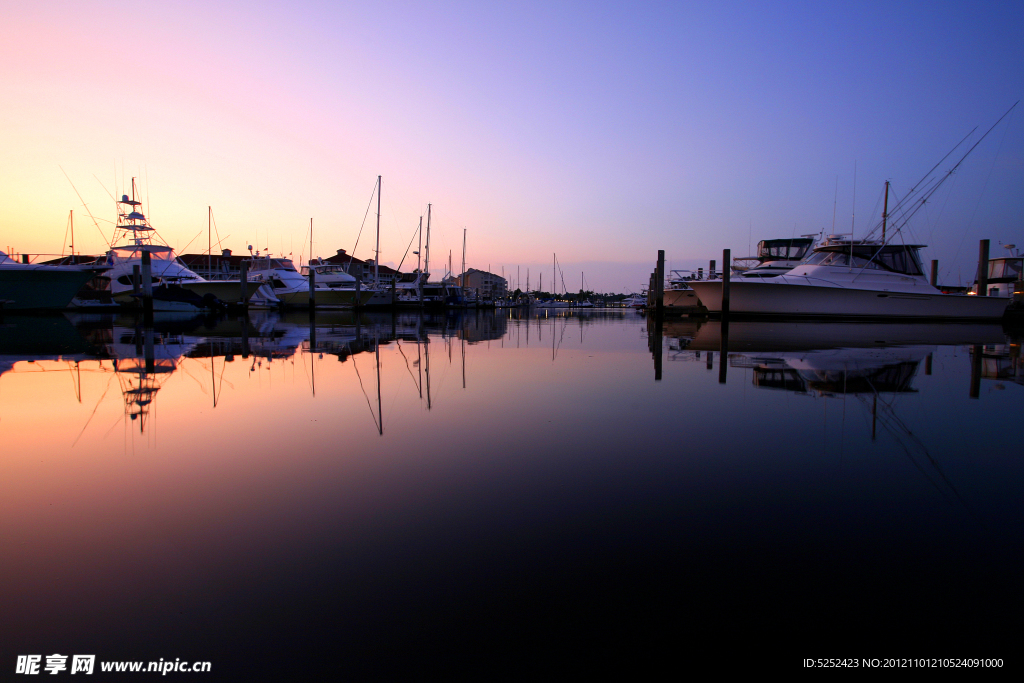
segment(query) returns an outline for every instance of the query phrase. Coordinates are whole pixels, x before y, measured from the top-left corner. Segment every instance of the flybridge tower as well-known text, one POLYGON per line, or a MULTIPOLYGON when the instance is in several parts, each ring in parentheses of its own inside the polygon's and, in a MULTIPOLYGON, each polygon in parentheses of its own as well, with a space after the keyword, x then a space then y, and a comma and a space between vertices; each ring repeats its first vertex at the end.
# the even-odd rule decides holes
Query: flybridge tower
POLYGON ((111 245, 116 245, 119 241, 128 240, 130 244, 139 246, 151 244, 154 230, 146 217, 140 210, 141 202, 136 200, 136 184, 134 176, 132 182, 132 194, 130 199, 125 193, 117 203, 117 221, 111 245))

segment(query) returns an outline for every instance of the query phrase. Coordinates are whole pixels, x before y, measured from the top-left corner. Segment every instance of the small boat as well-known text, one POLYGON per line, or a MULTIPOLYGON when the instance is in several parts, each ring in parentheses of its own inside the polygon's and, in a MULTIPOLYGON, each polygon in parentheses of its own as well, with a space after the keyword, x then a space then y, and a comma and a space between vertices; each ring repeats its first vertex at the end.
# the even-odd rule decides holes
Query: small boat
POLYGON ((646 292, 638 294, 633 294, 622 301, 622 305, 625 307, 630 307, 638 309, 646 308, 648 302, 646 292))
POLYGON ((663 294, 663 305, 665 309, 676 311, 697 308, 700 304, 697 295, 689 285, 696 277, 691 273, 680 270, 672 270, 665 290, 663 294))

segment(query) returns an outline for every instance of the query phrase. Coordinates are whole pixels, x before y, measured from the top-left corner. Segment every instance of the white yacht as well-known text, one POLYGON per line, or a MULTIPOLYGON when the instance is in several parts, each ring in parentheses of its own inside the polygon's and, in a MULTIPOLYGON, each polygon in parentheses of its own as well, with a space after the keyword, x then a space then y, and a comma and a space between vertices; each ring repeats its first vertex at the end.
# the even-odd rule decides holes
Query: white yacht
MULTIPOLYGON (((144 252, 150 255, 152 284, 161 291, 155 293, 153 304, 154 310, 197 310, 208 306, 212 299, 226 304, 242 300, 241 281, 207 281, 181 263, 170 246, 155 244, 153 240, 154 229, 141 211, 141 202, 135 199, 136 189, 133 177, 131 198, 124 194, 117 203, 117 220, 112 245, 124 240, 122 245, 111 247, 106 256, 106 264, 109 268, 110 288, 114 301, 121 303, 132 303, 138 290, 132 280, 134 266, 141 266, 144 252)), ((256 287, 246 285, 245 293, 246 301, 256 292, 256 287)))
POLYGON ((647 297, 646 292, 638 294, 633 294, 622 301, 622 305, 625 307, 630 307, 638 309, 645 308, 647 305, 647 297))
MULTIPOLYGON (((892 318, 911 319, 996 319, 1002 317, 1007 306, 1007 299, 949 294, 945 294, 930 284, 924 275, 919 255, 922 245, 890 244, 869 240, 854 240, 831 236, 799 265, 787 273, 769 278, 734 278, 730 285, 730 314, 796 317, 892 318)), ((722 280, 690 282, 708 312, 722 313, 722 280)))
MULTIPOLYGON (((310 302, 309 279, 297 271, 291 259, 280 257, 272 257, 269 253, 262 256, 257 252, 249 262, 249 273, 251 278, 269 287, 283 306, 297 308, 309 308, 310 302)), ((314 307, 319 308, 352 308, 366 303, 372 295, 373 291, 365 290, 333 288, 316 282, 314 292, 314 307)))
POLYGON ((385 285, 370 285, 358 283, 357 278, 349 274, 343 265, 330 263, 323 259, 311 258, 309 264, 301 267, 301 275, 307 278, 310 271, 315 272, 316 287, 326 287, 332 289, 355 291, 358 287, 363 292, 370 292, 369 298, 361 305, 365 307, 384 307, 392 305, 394 301, 391 289, 385 285))

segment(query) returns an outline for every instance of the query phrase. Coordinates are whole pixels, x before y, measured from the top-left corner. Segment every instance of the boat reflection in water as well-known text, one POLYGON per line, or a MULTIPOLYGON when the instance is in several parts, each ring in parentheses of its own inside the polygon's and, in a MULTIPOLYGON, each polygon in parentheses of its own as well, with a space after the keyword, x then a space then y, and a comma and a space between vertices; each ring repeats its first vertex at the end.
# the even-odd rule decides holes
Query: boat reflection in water
MULTIPOLYGON (((715 351, 728 359, 728 367, 752 369, 754 386, 825 395, 871 393, 896 393, 911 391, 910 383, 922 362, 929 364, 926 371, 929 375, 931 354, 940 346, 960 346, 999 345, 1000 352, 993 350, 993 356, 1009 357, 1009 347, 1002 349, 1007 337, 999 324, 794 322, 708 321, 688 320, 666 324, 664 333, 669 339, 669 357, 673 360, 699 360, 702 353, 710 369, 715 351)), ((723 382, 727 370, 720 365, 723 382)))
POLYGON ((983 360, 1017 343, 995 326, 705 324, 678 320, 649 338, 644 319, 628 310, 568 315, 551 308, 544 316, 510 310, 457 314, 253 313, 248 317, 155 317, 151 326, 127 316, 0 321, 0 421, 4 559, 0 564, 0 638, 13 653, 97 653, 97 659, 212 661, 217 680, 331 680, 341 667, 354 679, 410 679, 430 668, 468 678, 493 669, 529 675, 552 661, 567 670, 587 661, 634 672, 638 663, 677 660, 681 642, 703 649, 784 632, 794 647, 823 652, 839 641, 867 653, 897 646, 923 651, 1011 652, 1016 633, 1005 628, 1024 559, 1015 539, 1024 520, 1024 464, 1010 441, 1024 386, 983 378, 979 400, 966 391, 976 345, 983 360), (722 385, 695 360, 720 359, 724 345, 730 381, 722 385), (651 349, 665 358, 661 382, 650 380, 651 349))

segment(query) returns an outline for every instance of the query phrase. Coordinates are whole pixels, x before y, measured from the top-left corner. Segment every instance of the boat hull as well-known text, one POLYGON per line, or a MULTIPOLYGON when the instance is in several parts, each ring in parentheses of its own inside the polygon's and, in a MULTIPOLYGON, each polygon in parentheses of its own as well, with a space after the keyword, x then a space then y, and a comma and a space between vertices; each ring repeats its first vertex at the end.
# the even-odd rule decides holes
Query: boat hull
MULTIPOLYGON (((315 293, 315 308, 352 308, 365 305, 375 292, 366 290, 346 290, 326 288, 316 288, 315 293)), ((284 293, 278 290, 274 293, 286 308, 310 308, 310 296, 308 290, 284 293)))
MULTIPOLYGON (((224 304, 235 304, 241 302, 241 281, 188 281, 179 283, 182 288, 193 292, 202 297, 211 294, 224 304)), ((247 283, 245 301, 249 301, 263 283, 252 281, 247 283)))
POLYGON ((34 268, 0 268, 0 301, 4 310, 58 310, 66 308, 82 286, 96 275, 96 271, 71 268, 63 268, 39 266, 34 268))
POLYGON ((691 309, 697 308, 700 304, 697 294, 691 289, 677 289, 673 290, 666 290, 663 295, 663 308, 676 310, 691 309))
MULTIPOLYGON (((1008 303, 1007 299, 948 294, 910 288, 905 291, 866 289, 786 283, 777 278, 767 281, 744 282, 735 280, 730 283, 729 315, 799 318, 831 318, 864 319, 896 318, 907 319, 986 320, 999 319, 1004 315, 1008 303)), ((712 313, 722 313, 722 281, 691 283, 702 304, 712 313)))

